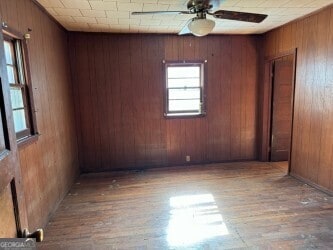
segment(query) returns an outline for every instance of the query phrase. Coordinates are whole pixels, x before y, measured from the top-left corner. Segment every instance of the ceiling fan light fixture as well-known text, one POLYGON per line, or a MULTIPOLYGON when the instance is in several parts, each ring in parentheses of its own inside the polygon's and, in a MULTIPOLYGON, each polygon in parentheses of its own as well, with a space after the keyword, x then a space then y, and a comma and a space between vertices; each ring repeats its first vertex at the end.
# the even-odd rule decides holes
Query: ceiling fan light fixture
POLYGON ((204 36, 208 34, 212 31, 215 26, 215 22, 213 20, 207 19, 203 19, 195 18, 188 24, 188 28, 194 36, 204 36))

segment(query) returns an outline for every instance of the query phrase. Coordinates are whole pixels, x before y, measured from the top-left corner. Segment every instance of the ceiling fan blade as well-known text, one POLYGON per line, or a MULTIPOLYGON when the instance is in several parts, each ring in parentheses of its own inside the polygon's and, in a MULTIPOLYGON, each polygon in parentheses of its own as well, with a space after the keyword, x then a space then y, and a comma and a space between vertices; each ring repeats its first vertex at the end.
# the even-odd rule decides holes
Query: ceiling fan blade
POLYGON ((191 19, 189 20, 188 20, 182 29, 178 34, 179 35, 191 34, 192 33, 189 29, 188 27, 189 23, 193 20, 191 19))
POLYGON ((133 12, 130 14, 135 15, 144 15, 161 14, 194 14, 187 11, 149 11, 145 12, 133 12))
POLYGON ((259 23, 261 22, 268 16, 264 14, 249 13, 245 12, 228 11, 224 10, 219 10, 213 13, 208 13, 208 14, 212 15, 216 18, 224 19, 241 21, 259 23))

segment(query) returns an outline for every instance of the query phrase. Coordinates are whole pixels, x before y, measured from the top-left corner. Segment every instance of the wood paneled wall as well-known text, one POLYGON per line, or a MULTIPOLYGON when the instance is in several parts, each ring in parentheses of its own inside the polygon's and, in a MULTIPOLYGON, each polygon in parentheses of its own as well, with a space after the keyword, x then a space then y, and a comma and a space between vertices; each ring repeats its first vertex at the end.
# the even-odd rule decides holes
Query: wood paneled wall
POLYGON ((256 144, 258 68, 258 36, 211 36, 199 38, 190 36, 162 35, 121 35, 70 33, 71 61, 76 109, 80 162, 83 171, 100 171, 104 170, 185 164, 185 155, 191 155, 191 163, 203 163, 242 160, 253 160, 257 158, 256 144), (208 60, 208 80, 206 84, 207 102, 207 116, 203 118, 173 119, 164 119, 163 96, 164 90, 163 67, 162 60, 208 60))
POLYGON ((292 174, 332 192, 333 190, 333 45, 333 7, 331 6, 310 16, 283 26, 270 32, 265 35, 265 55, 270 56, 275 55, 297 47, 297 63, 295 92, 293 138, 291 161, 291 174, 292 174))
POLYGON ((17 236, 17 231, 15 218, 13 200, 10 185, 8 185, 0 195, 0 232, 1 238, 13 238, 17 236))
POLYGON ((60 27, 53 21, 30 0, 0 0, 0 17, 12 28, 24 34, 31 28, 31 38, 28 43, 33 91, 33 96, 35 104, 38 130, 41 135, 35 143, 21 148, 19 153, 25 192, 29 226, 29 230, 44 226, 48 220, 50 214, 56 207, 68 190, 78 173, 78 160, 77 145, 72 94, 72 89, 67 38, 67 32, 60 27))

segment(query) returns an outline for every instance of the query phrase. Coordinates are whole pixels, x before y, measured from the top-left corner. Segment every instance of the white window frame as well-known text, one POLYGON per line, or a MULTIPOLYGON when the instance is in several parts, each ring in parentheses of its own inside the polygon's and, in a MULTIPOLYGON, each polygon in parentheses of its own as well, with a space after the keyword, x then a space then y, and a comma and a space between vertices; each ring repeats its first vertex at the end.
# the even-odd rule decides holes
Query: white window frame
MULTIPOLYGON (((34 110, 34 106, 32 96, 31 78, 30 75, 28 53, 26 44, 24 38, 22 34, 12 29, 7 27, 3 27, 2 31, 3 37, 3 43, 10 43, 12 50, 12 54, 15 58, 13 64, 15 67, 16 76, 15 83, 10 83, 10 89, 21 89, 21 93, 24 105, 23 107, 19 107, 20 110, 24 110, 25 119, 26 123, 26 128, 22 130, 16 131, 16 138, 19 146, 24 145, 33 141, 37 139, 38 133, 37 134, 36 118, 34 110)), ((14 126, 15 128, 15 120, 13 116, 14 126)), ((15 109, 11 109, 14 111, 15 109)))
MULTIPOLYGON (((205 102, 205 74, 206 76, 205 69, 205 63, 208 61, 163 61, 164 65, 165 79, 165 92, 164 96, 165 102, 165 108, 164 117, 200 117, 206 115, 205 102), (191 67, 196 66, 200 68, 200 82, 198 87, 189 87, 191 88, 199 88, 200 92, 200 102, 199 109, 187 110, 171 111, 169 108, 169 89, 178 89, 180 88, 169 87, 168 84, 169 79, 168 76, 168 67, 191 67)), ((188 87, 184 86, 184 89, 187 89, 188 87)))

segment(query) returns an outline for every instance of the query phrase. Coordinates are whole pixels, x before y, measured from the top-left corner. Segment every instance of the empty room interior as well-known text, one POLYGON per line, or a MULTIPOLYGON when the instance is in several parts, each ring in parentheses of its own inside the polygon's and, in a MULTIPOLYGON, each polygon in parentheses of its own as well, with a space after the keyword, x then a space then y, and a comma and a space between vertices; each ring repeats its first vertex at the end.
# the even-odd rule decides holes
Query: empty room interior
POLYGON ((333 248, 333 0, 169 0, 0 0, 0 85, 0 243, 6 239, 19 240, 30 238, 38 249, 327 249, 333 248))

